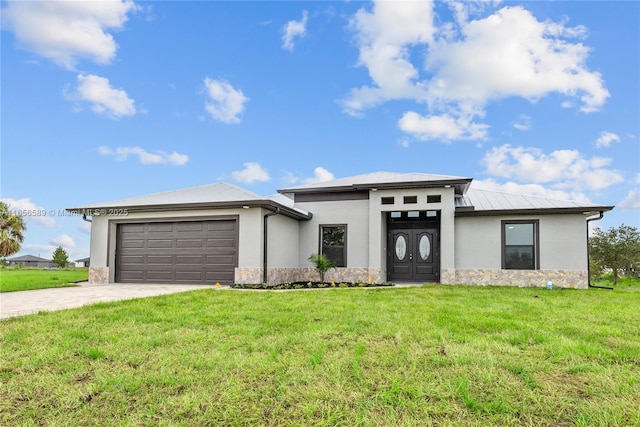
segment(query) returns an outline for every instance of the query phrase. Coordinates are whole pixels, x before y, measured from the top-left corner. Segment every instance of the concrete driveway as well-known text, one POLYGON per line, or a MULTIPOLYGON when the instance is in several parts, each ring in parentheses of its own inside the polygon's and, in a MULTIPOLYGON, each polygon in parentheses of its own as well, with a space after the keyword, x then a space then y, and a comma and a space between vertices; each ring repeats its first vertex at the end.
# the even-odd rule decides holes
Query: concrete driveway
POLYGON ((79 286, 64 288, 55 288, 14 292, 0 293, 0 319, 46 311, 52 311, 78 307, 95 303, 148 297, 200 289, 224 289, 228 287, 217 288, 212 285, 168 285, 146 284, 120 284, 94 285, 85 283, 79 286))

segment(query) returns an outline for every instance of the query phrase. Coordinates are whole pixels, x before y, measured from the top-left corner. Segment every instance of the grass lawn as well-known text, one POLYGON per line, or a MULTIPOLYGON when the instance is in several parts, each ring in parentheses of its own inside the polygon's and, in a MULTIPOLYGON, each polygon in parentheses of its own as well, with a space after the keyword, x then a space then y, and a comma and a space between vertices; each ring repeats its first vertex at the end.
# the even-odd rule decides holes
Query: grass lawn
POLYGON ((40 289, 58 287, 73 286, 76 281, 88 279, 88 268, 63 269, 59 270, 2 268, 0 271, 0 292, 7 292, 40 289))
POLYGON ((523 426, 640 426, 640 315, 640 292, 632 290, 558 290, 430 285, 416 288, 338 289, 285 292, 203 290, 14 318, 0 322, 0 425, 99 425, 352 426, 439 425, 464 426, 504 425, 523 426))

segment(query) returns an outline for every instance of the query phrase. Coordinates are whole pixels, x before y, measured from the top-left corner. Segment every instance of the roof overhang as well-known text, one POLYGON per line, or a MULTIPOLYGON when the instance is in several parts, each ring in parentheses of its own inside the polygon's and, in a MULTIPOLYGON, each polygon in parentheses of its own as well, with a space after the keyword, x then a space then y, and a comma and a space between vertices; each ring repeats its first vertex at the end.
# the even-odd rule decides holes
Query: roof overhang
POLYGON ((602 206, 554 208, 538 209, 514 209, 492 210, 475 210, 472 206, 456 207, 455 214, 456 217, 475 216, 497 216, 520 215, 546 215, 569 214, 582 214, 586 216, 590 216, 612 210, 615 206, 602 206))
POLYGON ((90 216, 95 216, 102 215, 109 216, 111 210, 115 216, 120 211, 126 210, 129 213, 162 212, 177 211, 185 211, 211 209, 224 209, 263 208, 274 212, 277 211, 282 214, 291 218, 299 220, 309 220, 313 216, 310 212, 306 212, 285 206, 272 200, 264 199, 260 200, 232 201, 191 203, 165 204, 129 205, 112 206, 110 205, 92 205, 88 207, 67 208, 67 212, 90 216))
POLYGON ((447 179, 441 180, 419 181, 396 182, 361 184, 357 184, 338 186, 315 187, 282 189, 278 190, 278 193, 285 194, 295 194, 318 193, 337 192, 370 190, 368 191, 382 190, 411 189, 428 188, 432 188, 453 187, 455 190, 455 194, 464 194, 467 190, 473 178, 464 178, 462 179, 447 179))

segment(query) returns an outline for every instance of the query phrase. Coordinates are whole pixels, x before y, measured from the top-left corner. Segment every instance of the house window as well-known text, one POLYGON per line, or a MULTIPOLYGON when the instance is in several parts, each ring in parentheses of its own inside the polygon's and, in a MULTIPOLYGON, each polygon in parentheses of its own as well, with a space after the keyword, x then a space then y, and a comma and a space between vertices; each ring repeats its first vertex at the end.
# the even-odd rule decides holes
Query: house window
POLYGON ((394 197, 382 197, 381 200, 381 204, 386 205, 394 204, 395 200, 394 201, 394 197))
POLYGON ((537 220, 528 220, 520 221, 515 220, 511 221, 502 221, 502 269, 534 270, 539 268, 538 228, 539 224, 537 220))
POLYGON ((417 196, 404 196, 404 200, 403 198, 404 204, 416 204, 417 202, 417 196))
POLYGON ((427 203, 440 203, 441 201, 441 195, 428 195, 427 198, 427 203))
POLYGON ((330 261, 334 263, 336 267, 346 267, 346 248, 347 250, 346 239, 347 235, 346 230, 347 229, 346 225, 320 225, 320 231, 321 245, 320 252, 327 257, 330 261))

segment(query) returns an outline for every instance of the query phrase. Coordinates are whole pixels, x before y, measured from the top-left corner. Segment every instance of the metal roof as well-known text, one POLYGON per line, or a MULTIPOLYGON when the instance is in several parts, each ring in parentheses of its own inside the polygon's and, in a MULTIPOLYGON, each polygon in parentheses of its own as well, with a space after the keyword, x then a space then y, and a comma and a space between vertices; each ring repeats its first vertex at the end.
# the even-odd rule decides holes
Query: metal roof
POLYGON ((462 197, 456 198, 456 214, 482 215, 493 214, 538 212, 545 211, 549 213, 576 212, 586 213, 611 210, 614 206, 605 206, 589 203, 560 200, 528 195, 470 188, 462 197))
POLYGON ((355 190, 370 189, 376 188, 383 189, 418 188, 451 185, 456 187, 456 193, 463 194, 472 180, 472 178, 454 176, 419 173, 397 173, 381 171, 336 179, 334 180, 301 185, 284 189, 278 190, 279 193, 296 193, 355 190))
POLYGON ((293 203, 289 203, 284 200, 262 197, 254 193, 231 184, 222 182, 218 183, 128 198, 91 204, 67 209, 67 211, 92 215, 99 215, 99 209, 119 208, 134 211, 141 211, 187 209, 222 208, 253 207, 263 207, 272 210, 281 209, 283 214, 300 219, 308 219, 312 216, 307 212, 301 209, 293 207, 293 203))

